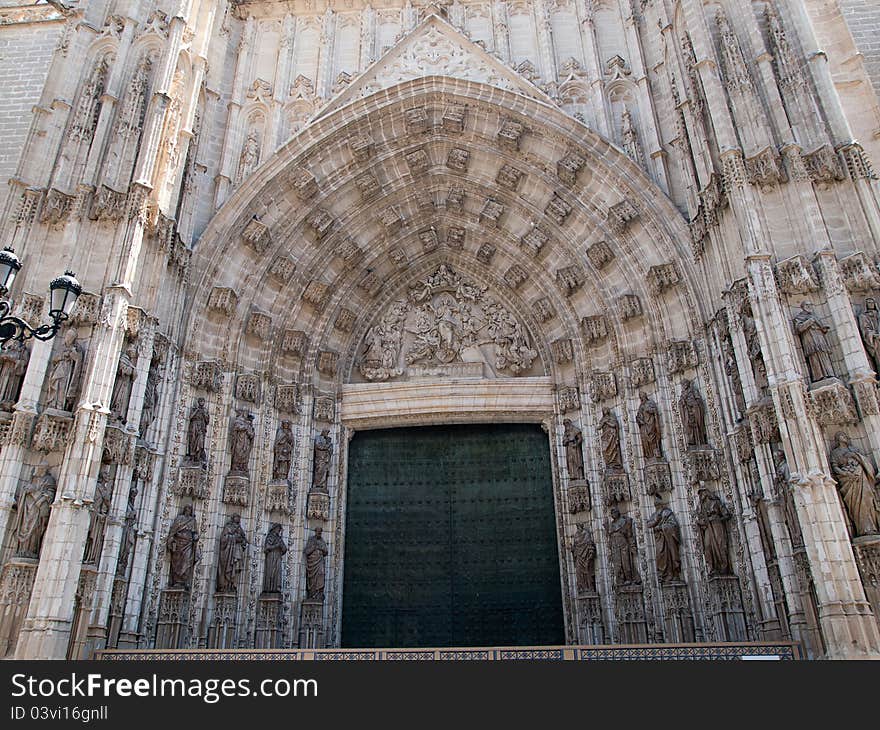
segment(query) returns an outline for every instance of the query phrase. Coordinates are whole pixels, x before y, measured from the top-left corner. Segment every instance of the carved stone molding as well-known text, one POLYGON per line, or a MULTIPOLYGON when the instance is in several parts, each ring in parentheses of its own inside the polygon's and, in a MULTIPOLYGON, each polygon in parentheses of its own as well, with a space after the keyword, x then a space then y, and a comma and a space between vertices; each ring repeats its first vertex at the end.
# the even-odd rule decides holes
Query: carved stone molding
POLYGON ((206 499, 208 495, 208 491, 207 474, 204 468, 200 466, 184 466, 179 468, 178 473, 178 477, 172 490, 177 496, 184 497, 190 497, 194 499, 206 499))
POLYGON ((604 241, 600 241, 593 244, 586 249, 586 254, 593 267, 599 270, 603 269, 614 260, 614 254, 609 244, 604 241))
POLYGON ((617 396, 618 392, 616 376, 613 372, 593 372, 590 377, 590 392, 591 400, 596 403, 611 399, 617 396))
POLYGON ((194 365, 192 373, 191 382, 194 388, 201 389, 211 392, 215 392, 219 391, 222 380, 222 371, 218 362, 213 361, 199 361, 194 365))
POLYGON ((309 342, 307 334, 304 331, 289 329, 284 332, 281 345, 281 349, 283 352, 301 357, 305 355, 307 351, 309 342))
POLYGON ((330 377, 335 377, 337 370, 339 359, 339 353, 328 350, 323 350, 318 353, 316 367, 319 372, 330 377))
POLYGON ((283 514, 290 514, 290 508, 291 496, 290 483, 286 480, 272 480, 267 484, 265 497, 264 508, 267 512, 279 512, 283 514))
POLYGON ((798 255, 777 263, 775 273, 778 286, 781 291, 787 294, 804 294, 819 290, 819 282, 815 271, 811 263, 803 255, 798 255))
POLYGON ((310 305, 320 312, 325 306, 329 291, 328 285, 316 280, 311 280, 307 285, 302 295, 302 300, 310 305))
POLYGON ((291 258, 283 256, 277 256, 274 260, 268 271, 269 275, 273 277, 278 281, 286 283, 292 278, 296 271, 297 267, 296 263, 291 258))
POLYGON ((585 317, 581 321, 581 326, 584 334, 584 338, 587 343, 592 344, 598 343, 604 340, 608 335, 607 321, 604 315, 594 315, 585 317))
POLYGON ((534 301, 532 305, 532 310, 536 317, 540 322, 545 323, 549 321, 555 317, 556 313, 551 301, 545 296, 534 301))
POLYGON ((627 321, 633 319, 642 315, 643 311, 640 298, 634 294, 626 294, 621 296, 617 300, 617 307, 619 315, 622 321, 627 321))
POLYGON ((503 120, 496 136, 496 140, 500 146, 511 151, 519 151, 520 142, 522 137, 526 131, 525 125, 512 118, 508 118, 503 120))
POLYGON ((314 197, 318 191, 318 184, 314 175, 309 171, 303 168, 298 168, 293 171, 291 178, 291 183, 295 193, 301 201, 306 201, 314 197))
POLYGON ((333 228, 336 222, 334 217, 327 210, 319 208, 312 212, 308 217, 306 221, 307 225, 311 228, 315 236, 319 240, 324 239, 330 232, 333 228))
POLYGON ((569 511, 570 514, 577 514, 591 510, 591 497, 589 483, 585 480, 571 480, 567 491, 569 511))
POLYGON ((135 435, 127 432, 123 429, 113 425, 108 425, 105 430, 103 445, 103 459, 105 462, 119 465, 128 465, 132 464, 134 458, 135 444, 135 435))
POLYGON ((439 245, 439 237, 436 229, 433 225, 418 232, 418 237, 424 251, 426 252, 430 252, 436 249, 439 245))
POLYGON ((573 345, 571 339, 565 338, 553 341, 550 346, 552 355, 556 364, 565 364, 573 361, 573 345))
POLYGON ((579 173, 586 163, 585 157, 576 151, 571 151, 557 162, 556 170, 558 178, 567 185, 572 186, 576 184, 579 173))
POLYGON ((243 373, 236 376, 235 391, 235 397, 240 400, 255 404, 259 404, 261 396, 261 380, 258 375, 251 373, 243 373))
POLYGON ((354 158, 358 162, 363 162, 367 161, 373 156, 374 150, 374 142, 372 138, 365 134, 356 134, 348 138, 348 144, 354 158))
POLYGON ((406 130, 408 134, 413 135, 422 134, 428 131, 428 117, 425 107, 417 107, 405 111, 404 118, 406 130))
POLYGON ((497 249, 491 244, 485 242, 481 244, 476 253, 477 258, 483 265, 489 266, 494 258, 497 249))
POLYGON ((397 206, 389 206, 380 212, 378 219, 388 235, 392 235, 399 231, 404 226, 404 218, 400 210, 397 206))
POLYGON ((693 483, 700 481, 713 481, 719 477, 718 455, 715 449, 706 446, 689 449, 686 453, 686 462, 689 470, 690 482, 693 483))
POLYGON ((307 502, 307 519, 323 521, 329 520, 330 498, 328 494, 313 492, 309 492, 307 502))
POLYGON ((579 265, 575 264, 561 268, 556 271, 556 281, 566 296, 570 296, 580 289, 586 281, 586 275, 584 269, 579 265))
POLYGON ((449 169, 459 172, 466 172, 468 168, 470 154, 468 150, 464 148, 455 147, 450 150, 447 156, 445 164, 449 169))
POLYGON ((210 293, 208 303, 208 308, 227 317, 232 317, 237 307, 239 298, 234 289, 227 287, 213 287, 210 293))
POLYGON ((857 422, 858 418, 853 400, 849 390, 840 381, 832 380, 824 384, 819 384, 812 387, 809 392, 810 409, 819 423, 824 426, 851 424, 857 422))
POLYGON ((693 342, 689 340, 671 341, 667 347, 667 368, 670 374, 675 374, 683 372, 689 369, 696 368, 699 363, 697 350, 693 342))
POLYGON ((264 253, 271 243, 271 237, 269 228, 254 216, 247 224, 242 231, 241 236, 243 243, 252 249, 258 254, 264 253))
POLYGON ((467 111, 467 105, 455 103, 446 106, 443 113, 441 120, 442 127, 445 132, 459 134, 464 131, 467 111))
POLYGON ((427 171, 430 167, 430 159, 427 153, 424 149, 419 148, 409 152, 405 155, 405 159, 410 171, 414 175, 419 175, 427 171))
POLYGON ((553 220, 559 225, 563 225, 572 211, 572 206, 555 193, 548 202, 544 210, 545 214, 553 220))
POLYGON ((355 184, 360 193, 361 201, 366 202, 377 196, 382 190, 381 186, 374 174, 370 172, 367 172, 362 174, 355 179, 355 184))
POLYGON ((514 264, 504 273, 503 278, 506 284, 516 291, 528 278, 528 273, 519 266, 514 264))
POLYGON ((246 333, 263 342, 269 341, 271 333, 272 319, 267 313, 257 310, 253 310, 249 316, 246 327, 246 333))
POLYGON ((839 265, 841 274, 846 284, 847 289, 852 292, 865 292, 880 289, 880 277, 876 268, 863 252, 858 252, 840 260, 839 265))
POLYGON ((639 217, 639 211, 631 201, 624 199, 608 208, 607 215, 607 221, 610 229, 617 234, 622 234, 630 224, 634 220, 639 217))
POLYGON ((485 200, 479 216, 480 223, 491 228, 497 228, 501 217, 505 211, 505 206, 494 198, 490 197, 485 200))
POLYGON ((644 474, 645 486, 647 494, 652 496, 666 492, 670 492, 672 488, 671 471, 668 463, 664 461, 652 461, 647 463, 644 469, 644 474))
POLYGON ((446 235, 445 242, 447 246, 453 249, 460 250, 464 247, 466 232, 464 228, 456 226, 449 226, 446 230, 446 235))
POLYGON ((572 411, 576 411, 580 409, 580 399, 578 389, 572 386, 563 386, 558 388, 557 393, 557 400, 561 414, 567 413, 572 411))
POLYGON ((647 276, 649 285, 652 291, 656 294, 660 294, 664 292, 678 284, 680 280, 676 265, 672 263, 650 266, 647 276))
POLYGON ((32 446, 35 450, 46 452, 63 451, 66 447, 73 423, 73 419, 70 413, 53 409, 48 409, 37 418, 32 437, 32 446))
POLYGON ((510 164, 504 164, 499 170, 495 179, 497 184, 512 191, 517 190, 525 174, 510 164))
POLYGON ((461 212, 463 208, 465 193, 464 189, 457 187, 451 187, 448 191, 445 200, 445 206, 447 210, 453 210, 461 212))
POLYGON ((655 382, 655 373, 652 358, 635 358, 630 365, 630 382, 633 389, 655 382))

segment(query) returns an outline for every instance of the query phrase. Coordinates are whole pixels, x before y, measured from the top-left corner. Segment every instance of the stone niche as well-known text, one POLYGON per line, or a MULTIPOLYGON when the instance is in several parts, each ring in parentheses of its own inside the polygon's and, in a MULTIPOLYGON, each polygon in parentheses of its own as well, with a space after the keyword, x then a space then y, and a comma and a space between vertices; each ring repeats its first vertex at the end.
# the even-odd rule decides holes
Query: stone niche
POLYGON ((483 286, 469 281, 444 264, 429 275, 412 284, 405 295, 392 302, 367 331, 360 347, 355 379, 372 382, 442 376, 476 378, 488 378, 539 375, 544 371, 538 353, 527 330, 515 315, 483 286))

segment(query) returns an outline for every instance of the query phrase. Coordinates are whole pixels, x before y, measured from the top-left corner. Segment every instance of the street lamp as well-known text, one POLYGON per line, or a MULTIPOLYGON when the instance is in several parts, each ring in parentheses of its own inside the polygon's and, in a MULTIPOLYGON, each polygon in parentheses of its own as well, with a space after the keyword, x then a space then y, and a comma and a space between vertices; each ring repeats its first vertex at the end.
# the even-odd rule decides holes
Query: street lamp
MULTIPOLYGON (((68 272, 52 280, 49 286, 50 292, 50 303, 49 314, 53 323, 33 328, 20 318, 9 315, 10 303, 4 298, 0 300, 0 349, 11 339, 23 341, 32 337, 41 340, 50 340, 56 335, 62 324, 69 316, 82 289, 72 272, 68 272)), ((11 248, 7 247, 0 251, 0 297, 6 296, 23 264, 11 248)))

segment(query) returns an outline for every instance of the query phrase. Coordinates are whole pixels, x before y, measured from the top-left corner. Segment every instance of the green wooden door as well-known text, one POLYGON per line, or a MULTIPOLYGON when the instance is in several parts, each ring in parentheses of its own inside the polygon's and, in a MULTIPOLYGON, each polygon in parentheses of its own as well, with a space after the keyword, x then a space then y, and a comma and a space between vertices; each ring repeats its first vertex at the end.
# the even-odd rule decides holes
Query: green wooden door
POLYGON ((537 426, 522 423, 397 429, 358 432, 350 443, 342 624, 343 647, 379 647, 541 645, 564 643, 564 636, 552 483, 547 435, 537 426))

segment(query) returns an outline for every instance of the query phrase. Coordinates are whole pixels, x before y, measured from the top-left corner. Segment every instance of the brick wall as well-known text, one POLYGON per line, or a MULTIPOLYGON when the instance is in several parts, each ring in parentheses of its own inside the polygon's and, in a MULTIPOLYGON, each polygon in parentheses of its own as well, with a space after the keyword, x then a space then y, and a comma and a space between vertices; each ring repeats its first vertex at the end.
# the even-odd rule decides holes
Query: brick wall
POLYGON ((866 69, 876 92, 880 95, 880 0, 840 0, 840 6, 858 48, 864 58, 866 69))
POLYGON ((0 26, 0 202, 6 197, 9 179, 15 172, 27 134, 33 118, 32 109, 38 102, 45 82, 52 54, 63 26, 61 21, 18 23, 0 26))

